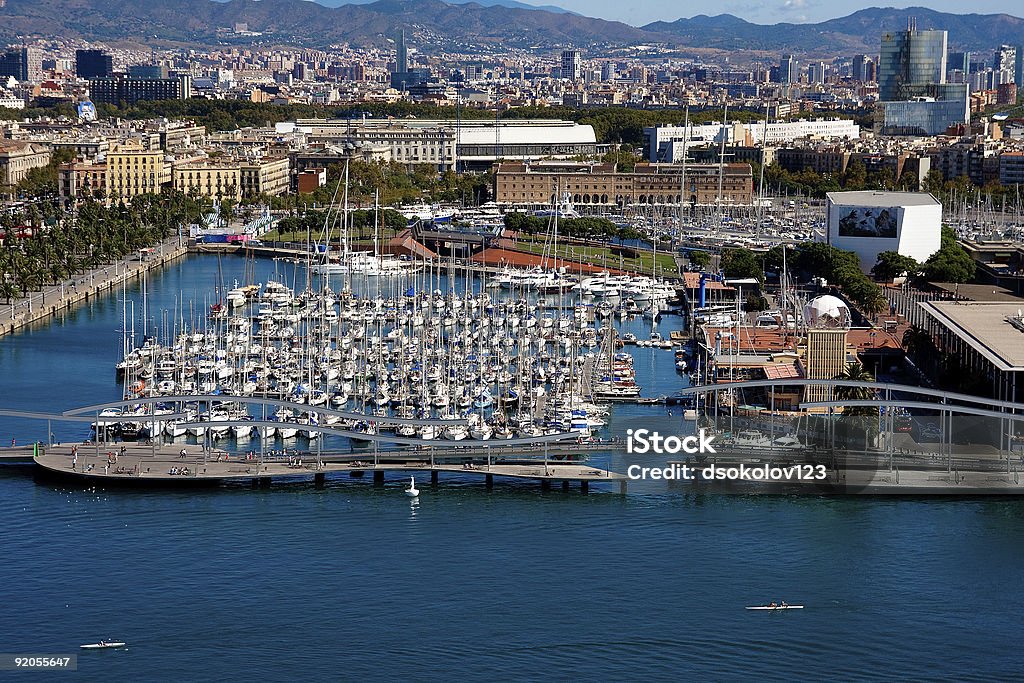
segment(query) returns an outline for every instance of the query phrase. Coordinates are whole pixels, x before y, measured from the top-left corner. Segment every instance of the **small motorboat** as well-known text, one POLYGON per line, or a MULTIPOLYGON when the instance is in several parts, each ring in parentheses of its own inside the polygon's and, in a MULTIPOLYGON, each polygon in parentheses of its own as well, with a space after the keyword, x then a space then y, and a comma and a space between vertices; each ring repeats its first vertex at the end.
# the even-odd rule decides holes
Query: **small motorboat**
POLYGON ((79 647, 82 649, 116 649, 125 647, 127 643, 118 641, 101 641, 97 643, 84 644, 79 647))
POLYGON ((775 605, 754 606, 749 606, 744 609, 748 610, 752 610, 775 611, 780 610, 803 609, 804 605, 791 605, 785 604, 775 605))
POLYGON ((406 495, 412 498, 418 497, 419 491, 415 486, 415 481, 414 476, 411 478, 410 485, 405 491, 406 495))

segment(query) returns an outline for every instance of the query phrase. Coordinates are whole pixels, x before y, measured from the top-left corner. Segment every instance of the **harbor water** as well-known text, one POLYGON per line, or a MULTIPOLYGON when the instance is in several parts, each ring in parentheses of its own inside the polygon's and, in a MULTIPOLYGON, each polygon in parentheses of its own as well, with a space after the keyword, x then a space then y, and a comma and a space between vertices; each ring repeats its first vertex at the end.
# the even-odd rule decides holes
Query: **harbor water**
MULTIPOLYGON (((401 492, 408 481, 396 475, 381 489, 346 477, 322 488, 284 484, 261 490, 144 491, 87 489, 34 482, 23 469, 0 469, 0 508, 4 554, 0 652, 79 655, 76 680, 227 680, 259 676, 265 680, 519 680, 592 678, 602 680, 778 680, 1004 679, 1017 676, 1016 631, 1024 597, 1016 585, 1024 564, 1024 503, 1011 499, 838 498, 704 494, 688 484, 632 481, 625 497, 610 487, 544 491, 535 483, 499 482, 489 491, 478 480, 451 475, 410 502, 401 492), (78 652, 78 646, 104 638, 128 641, 127 651, 78 652), (807 606, 801 611, 771 613, 742 609, 774 599, 807 606)), ((112 295, 43 325, 0 339, 0 407, 52 412, 121 398, 113 369, 121 354, 122 302, 112 295)), ((194 319, 202 318, 218 280, 242 279, 242 258, 191 257, 148 278, 146 305, 155 324, 195 300, 194 319)), ((645 396, 671 393, 682 385, 670 352, 637 347, 635 368, 645 396)), ((0 440, 45 440, 46 423, 0 418, 0 440)), ((626 405, 613 407, 610 433, 619 433, 666 407, 626 405)), ((88 424, 53 423, 56 440, 82 440, 88 424)), ((624 328, 642 338, 652 323, 639 317, 624 328)), ((257 262, 257 280, 290 264, 257 262)), ((614 454, 599 463, 624 472, 628 456, 614 454)), ((658 325, 664 335, 679 324, 668 315, 658 325)), ((141 286, 126 293, 141 312, 141 286)))

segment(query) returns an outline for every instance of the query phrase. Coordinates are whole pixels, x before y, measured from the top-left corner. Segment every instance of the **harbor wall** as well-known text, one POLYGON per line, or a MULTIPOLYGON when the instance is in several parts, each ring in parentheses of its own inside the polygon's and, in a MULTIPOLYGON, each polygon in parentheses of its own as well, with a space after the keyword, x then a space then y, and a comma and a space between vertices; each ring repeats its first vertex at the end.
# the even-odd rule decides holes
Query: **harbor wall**
POLYGON ((138 277, 144 273, 175 261, 187 253, 187 248, 178 245, 177 238, 172 238, 154 247, 144 255, 140 254, 78 274, 67 280, 54 285, 44 285, 40 291, 29 292, 28 296, 0 306, 0 336, 12 333, 35 322, 45 319, 89 301, 120 284, 138 277))

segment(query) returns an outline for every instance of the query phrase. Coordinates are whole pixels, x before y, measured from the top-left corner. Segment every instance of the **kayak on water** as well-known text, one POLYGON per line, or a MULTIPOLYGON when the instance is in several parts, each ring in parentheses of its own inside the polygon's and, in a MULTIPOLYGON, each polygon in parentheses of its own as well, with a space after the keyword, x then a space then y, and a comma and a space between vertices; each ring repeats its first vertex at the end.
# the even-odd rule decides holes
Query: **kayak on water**
POLYGON ((764 606, 749 606, 744 609, 749 610, 766 610, 770 611, 796 609, 803 609, 804 605, 766 605, 764 606))
POLYGON ((80 646, 81 649, 108 649, 125 647, 126 643, 125 642, 103 641, 98 642, 100 643, 86 644, 80 646))

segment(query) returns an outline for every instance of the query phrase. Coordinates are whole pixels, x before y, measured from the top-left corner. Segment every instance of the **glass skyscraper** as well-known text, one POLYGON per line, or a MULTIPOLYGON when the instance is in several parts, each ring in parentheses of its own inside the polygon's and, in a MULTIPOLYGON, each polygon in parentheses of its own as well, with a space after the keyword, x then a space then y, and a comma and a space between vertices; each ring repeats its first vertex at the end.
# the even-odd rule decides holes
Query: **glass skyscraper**
POLYGON ((945 83, 947 46, 947 31, 932 30, 918 31, 912 28, 906 31, 888 32, 882 35, 878 70, 879 98, 882 102, 910 100, 919 97, 934 97, 936 84, 945 83))

